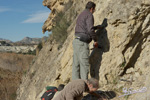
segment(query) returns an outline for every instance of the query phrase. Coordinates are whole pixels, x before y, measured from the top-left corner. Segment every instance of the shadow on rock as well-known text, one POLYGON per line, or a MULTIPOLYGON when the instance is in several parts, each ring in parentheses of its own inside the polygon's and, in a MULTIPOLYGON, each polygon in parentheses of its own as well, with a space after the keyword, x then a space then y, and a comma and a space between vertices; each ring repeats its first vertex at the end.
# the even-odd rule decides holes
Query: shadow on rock
POLYGON ((102 57, 102 56, 104 52, 108 52, 110 47, 109 38, 108 40, 107 32, 106 28, 108 24, 107 25, 107 20, 106 17, 103 21, 103 22, 104 23, 100 24, 104 26, 104 28, 100 30, 97 30, 96 34, 97 33, 98 40, 98 44, 99 44, 98 48, 94 48, 92 52, 91 53, 89 61, 90 61, 90 73, 91 77, 95 78, 99 80, 99 70, 101 65, 102 57))
POLYGON ((86 95, 87 96, 84 96, 82 100, 110 100, 116 97, 116 93, 113 91, 96 91, 96 93, 100 95, 101 99, 99 99, 96 97, 90 94, 86 95))

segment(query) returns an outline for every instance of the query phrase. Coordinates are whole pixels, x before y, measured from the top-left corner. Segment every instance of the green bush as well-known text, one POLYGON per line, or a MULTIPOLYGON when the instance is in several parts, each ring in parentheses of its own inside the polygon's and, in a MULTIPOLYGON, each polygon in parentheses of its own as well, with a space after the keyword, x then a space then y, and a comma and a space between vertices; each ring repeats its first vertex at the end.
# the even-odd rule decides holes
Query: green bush
POLYGON ((24 70, 23 73, 25 76, 27 74, 27 70, 24 70))
POLYGON ((71 23, 70 20, 69 22, 63 12, 60 12, 58 13, 57 14, 53 21, 54 21, 55 25, 52 29, 52 35, 50 36, 52 36, 55 41, 56 39, 56 42, 60 45, 62 45, 66 39, 68 35, 67 30, 71 23))
POLYGON ((24 53, 20 52, 16 53, 18 54, 31 55, 36 55, 36 50, 30 51, 32 50, 28 50, 28 52, 24 53))
POLYGON ((42 43, 43 42, 40 42, 37 47, 39 50, 39 51, 43 48, 42 43))
POLYGON ((124 61, 121 65, 120 67, 124 68, 126 64, 126 61, 124 61))
POLYGON ((2 45, 6 44, 6 41, 0 41, 0 42, 2 45))
POLYGON ((36 55, 36 50, 32 50, 34 51, 29 50, 27 54, 32 55, 36 55))
POLYGON ((17 95, 16 93, 12 93, 11 95, 11 99, 14 100, 16 99, 17 95))

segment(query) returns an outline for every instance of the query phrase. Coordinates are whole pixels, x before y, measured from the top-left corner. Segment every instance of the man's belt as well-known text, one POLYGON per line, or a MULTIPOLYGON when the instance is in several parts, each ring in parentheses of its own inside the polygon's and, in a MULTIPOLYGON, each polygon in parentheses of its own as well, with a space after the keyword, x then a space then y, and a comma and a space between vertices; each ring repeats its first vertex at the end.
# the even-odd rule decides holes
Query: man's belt
POLYGON ((82 37, 75 36, 75 39, 77 39, 81 41, 89 44, 91 41, 92 40, 86 40, 82 37))
POLYGON ((75 35, 75 39, 79 39, 80 41, 80 37, 76 36, 75 35))

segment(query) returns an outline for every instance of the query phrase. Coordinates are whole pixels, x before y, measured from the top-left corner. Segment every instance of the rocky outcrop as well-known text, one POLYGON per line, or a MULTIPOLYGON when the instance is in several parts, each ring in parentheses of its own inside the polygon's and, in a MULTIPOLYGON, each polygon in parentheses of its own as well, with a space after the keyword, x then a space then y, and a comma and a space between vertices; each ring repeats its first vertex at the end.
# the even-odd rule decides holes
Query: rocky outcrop
POLYGON ((54 19, 57 14, 57 13, 62 12, 64 13, 65 12, 69 9, 67 8, 70 8, 71 4, 72 6, 73 0, 43 0, 43 5, 48 7, 51 11, 51 12, 48 18, 45 22, 42 28, 44 34, 46 31, 51 31, 51 29, 55 26, 54 19))
MULTIPOLYGON (((99 89, 105 91, 112 91, 116 93, 115 97, 110 99, 115 100, 121 100, 125 99, 132 100, 148 100, 150 97, 150 77, 149 79, 150 73, 149 74, 150 66, 150 50, 149 52, 150 44, 150 4, 149 0, 105 0, 93 0, 96 4, 96 11, 94 15, 95 19, 95 25, 101 24, 103 21, 103 24, 109 24, 105 29, 97 31, 98 41, 102 49, 96 48, 91 50, 90 61, 91 65, 90 72, 89 76, 99 79, 100 87, 99 89), (123 88, 130 89, 131 93, 135 93, 128 96, 120 97, 119 96, 123 95, 123 88), (145 87, 147 90, 142 93, 137 93, 140 92, 142 87, 145 87)), ((72 56, 73 52, 72 45, 72 41, 74 37, 74 32, 75 22, 78 14, 83 10, 85 5, 88 2, 84 0, 74 0, 76 1, 68 0, 44 0, 43 4, 52 10, 50 16, 44 24, 43 28, 43 32, 48 31, 54 26, 52 20, 56 15, 54 12, 54 9, 59 9, 59 4, 63 4, 66 2, 72 2, 72 6, 71 6, 64 11, 65 7, 62 9, 69 19, 73 20, 71 25, 67 31, 69 35, 65 42, 60 50, 57 49, 57 44, 53 41, 49 39, 40 52, 35 62, 30 69, 27 75, 23 77, 22 83, 19 88, 17 94, 18 92, 17 100, 40 100, 41 95, 45 90, 45 86, 49 85, 53 85, 57 86, 59 83, 63 83, 67 84, 71 80, 72 64, 72 56), (61 1, 63 3, 58 3, 61 1)), ((92 42, 89 47, 92 48, 92 42)))

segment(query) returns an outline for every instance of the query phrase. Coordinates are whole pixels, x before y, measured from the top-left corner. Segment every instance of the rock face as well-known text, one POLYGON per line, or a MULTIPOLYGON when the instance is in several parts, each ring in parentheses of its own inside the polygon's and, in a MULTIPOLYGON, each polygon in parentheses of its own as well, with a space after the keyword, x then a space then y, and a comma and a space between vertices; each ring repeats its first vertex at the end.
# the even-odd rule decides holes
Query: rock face
MULTIPOLYGON (((112 91, 116 93, 116 97, 110 98, 113 100, 124 100, 122 99, 131 100, 150 100, 150 72, 149 74, 150 66, 150 23, 150 4, 149 0, 93 0, 96 4, 96 12, 94 13, 95 21, 95 25, 101 24, 103 21, 103 24, 109 24, 105 29, 97 31, 98 41, 102 49, 97 48, 91 51, 90 60, 91 65, 90 72, 89 76, 99 79, 100 87, 99 89, 105 91, 112 91), (126 94, 129 93, 132 94, 128 96, 118 97, 124 94, 126 88, 126 94), (139 94, 144 86, 146 90, 139 94)), ((41 96, 45 90, 44 88, 48 85, 53 85, 57 86, 58 84, 63 83, 67 84, 71 80, 72 66, 72 58, 73 52, 72 45, 72 41, 74 37, 74 31, 75 23, 77 16, 84 8, 87 2, 86 0, 44 0, 43 5, 51 9, 51 13, 48 19, 44 24, 43 28, 43 32, 50 31, 54 23, 50 20, 56 16, 55 10, 59 11, 63 10, 66 15, 68 19, 73 21, 71 25, 67 30, 69 34, 63 46, 59 51, 57 48, 57 44, 49 39, 40 52, 35 62, 30 69, 27 75, 23 77, 22 83, 19 88, 17 92, 17 100, 40 100, 41 96), (64 4, 69 2, 73 4, 67 8, 64 4)), ((91 98, 92 99, 88 98, 88 100, 96 100, 91 98)), ((92 42, 89 47, 92 48, 92 42)))
POLYGON ((51 31, 52 27, 56 25, 55 24, 54 21, 53 21, 55 17, 58 12, 64 12, 68 10, 72 4, 73 2, 73 0, 43 0, 43 5, 48 7, 51 11, 51 12, 48 18, 45 22, 42 28, 44 34, 46 31, 51 31))

